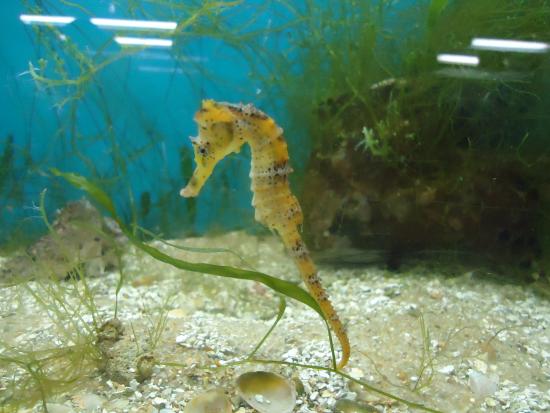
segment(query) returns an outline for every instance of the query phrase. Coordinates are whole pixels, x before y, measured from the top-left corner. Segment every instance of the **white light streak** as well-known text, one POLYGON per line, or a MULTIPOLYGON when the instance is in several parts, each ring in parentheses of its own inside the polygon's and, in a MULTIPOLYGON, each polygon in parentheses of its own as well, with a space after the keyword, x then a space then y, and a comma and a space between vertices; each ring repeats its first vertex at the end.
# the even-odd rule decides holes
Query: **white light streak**
POLYGON ((48 24, 62 26, 72 23, 75 19, 75 17, 67 16, 40 15, 33 15, 21 14, 19 17, 22 22, 26 24, 31 24, 46 25, 48 24))
POLYGON ((91 18, 90 21, 93 24, 101 28, 108 29, 118 29, 122 28, 133 29, 141 29, 164 30, 173 31, 177 26, 177 22, 163 21, 137 20, 118 19, 102 18, 91 18))
POLYGON ((454 64, 470 66, 478 66, 480 62, 479 57, 471 55, 446 54, 445 54, 438 54, 437 59, 438 63, 450 64, 454 64))
POLYGON ((125 46, 141 46, 164 47, 172 47, 173 41, 169 39, 146 38, 132 37, 125 37, 117 36, 113 39, 119 44, 125 46))
POLYGON ((502 39, 474 38, 471 42, 471 47, 475 49, 488 50, 504 52, 513 52, 536 53, 543 53, 548 51, 550 47, 547 43, 531 41, 509 40, 502 39))

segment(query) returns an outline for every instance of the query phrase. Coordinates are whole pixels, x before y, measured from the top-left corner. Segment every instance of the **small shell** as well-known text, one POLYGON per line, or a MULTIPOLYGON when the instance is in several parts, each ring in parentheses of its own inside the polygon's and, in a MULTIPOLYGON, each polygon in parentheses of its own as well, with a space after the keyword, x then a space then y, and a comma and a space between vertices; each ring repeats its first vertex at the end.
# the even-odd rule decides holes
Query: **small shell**
POLYGON ((137 381, 141 383, 151 378, 156 362, 155 358, 151 353, 147 353, 139 356, 136 361, 136 372, 135 377, 137 381))
POLYGON ((293 411, 296 403, 296 392, 294 386, 282 376, 273 373, 262 371, 249 372, 242 375, 237 378, 237 389, 240 395, 248 404, 261 413, 289 413, 293 411))
POLYGON ((215 389, 200 394, 194 397, 186 406, 183 413, 232 413, 232 406, 228 398, 221 389, 215 389))

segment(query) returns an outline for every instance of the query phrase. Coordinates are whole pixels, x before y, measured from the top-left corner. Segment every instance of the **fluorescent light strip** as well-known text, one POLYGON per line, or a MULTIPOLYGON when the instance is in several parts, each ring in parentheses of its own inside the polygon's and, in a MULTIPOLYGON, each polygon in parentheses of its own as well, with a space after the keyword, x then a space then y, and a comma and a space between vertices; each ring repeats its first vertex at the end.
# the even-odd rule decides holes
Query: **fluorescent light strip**
POLYGON ((490 50, 494 51, 511 52, 541 53, 547 52, 550 48, 549 44, 541 42, 527 41, 480 38, 474 38, 471 42, 471 47, 475 49, 490 50))
POLYGON ((67 16, 38 15, 31 15, 23 14, 19 16, 19 17, 22 22, 26 24, 40 24, 44 25, 47 24, 58 25, 63 26, 72 23, 75 19, 75 17, 67 16))
POLYGON ((171 47, 174 41, 167 39, 146 38, 130 37, 125 37, 117 36, 113 39, 119 44, 125 46, 142 46, 165 47, 171 47))
POLYGON ((174 30, 177 26, 177 22, 161 21, 137 20, 116 19, 102 18, 91 18, 90 21, 93 24, 101 28, 111 28, 115 29, 118 28, 141 29, 168 30, 174 30))
POLYGON ((439 63, 450 64, 454 64, 470 66, 478 66, 480 62, 479 57, 470 55, 445 54, 444 54, 437 54, 437 60, 439 63))

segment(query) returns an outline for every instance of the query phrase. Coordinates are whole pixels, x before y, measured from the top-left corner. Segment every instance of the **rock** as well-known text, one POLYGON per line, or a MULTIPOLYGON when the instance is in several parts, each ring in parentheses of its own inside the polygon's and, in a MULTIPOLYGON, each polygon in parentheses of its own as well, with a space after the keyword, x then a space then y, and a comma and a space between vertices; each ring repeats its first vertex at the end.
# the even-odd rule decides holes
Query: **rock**
POLYGON ((72 413, 74 412, 73 408, 64 404, 54 403, 47 403, 47 409, 49 413, 72 413))
POLYGON ((65 207, 57 211, 56 218, 51 225, 52 231, 42 237, 36 242, 25 250, 13 255, 0 271, 0 280, 5 281, 51 277, 59 279, 63 279, 71 277, 78 278, 83 275, 90 276, 100 276, 119 267, 120 248, 127 241, 117 224, 111 219, 103 217, 99 211, 87 200, 83 199, 78 201, 67 203, 65 207), (43 273, 46 268, 48 273, 43 273))

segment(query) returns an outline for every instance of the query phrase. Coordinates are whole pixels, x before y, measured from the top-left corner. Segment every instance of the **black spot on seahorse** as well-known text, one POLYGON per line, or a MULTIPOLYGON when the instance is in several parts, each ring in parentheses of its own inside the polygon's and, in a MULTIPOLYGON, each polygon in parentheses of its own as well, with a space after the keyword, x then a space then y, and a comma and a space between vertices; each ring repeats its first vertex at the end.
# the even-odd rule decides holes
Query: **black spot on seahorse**
POLYGON ((309 255, 309 253, 305 245, 301 240, 297 240, 295 244, 291 247, 291 254, 295 257, 299 259, 303 259, 309 255))

